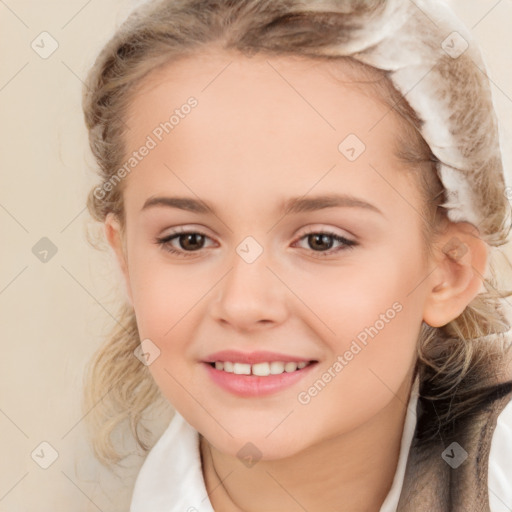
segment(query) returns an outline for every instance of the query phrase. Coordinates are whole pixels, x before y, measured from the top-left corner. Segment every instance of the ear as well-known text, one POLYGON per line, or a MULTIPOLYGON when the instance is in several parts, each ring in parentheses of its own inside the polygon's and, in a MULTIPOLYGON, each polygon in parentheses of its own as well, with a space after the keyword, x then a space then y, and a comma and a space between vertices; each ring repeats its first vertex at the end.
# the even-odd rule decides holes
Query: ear
POLYGON ((106 217, 104 224, 106 238, 110 246, 113 250, 118 264, 125 282, 125 285, 129 301, 133 305, 128 268, 128 262, 121 224, 117 216, 110 212, 106 217))
POLYGON ((425 302, 423 320, 432 327, 442 327, 460 315, 471 301, 479 292, 482 286, 488 258, 488 244, 480 238, 477 228, 471 224, 464 222, 455 223, 449 222, 447 229, 436 241, 434 249, 434 260, 435 268, 429 277, 428 284, 428 295, 425 302))

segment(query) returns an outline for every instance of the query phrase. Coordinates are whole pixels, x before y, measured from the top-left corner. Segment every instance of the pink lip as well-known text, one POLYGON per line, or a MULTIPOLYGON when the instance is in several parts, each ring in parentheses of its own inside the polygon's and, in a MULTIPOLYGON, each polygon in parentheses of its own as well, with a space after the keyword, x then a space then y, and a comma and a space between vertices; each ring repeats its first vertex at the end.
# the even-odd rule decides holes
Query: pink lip
POLYGON ((287 373, 287 372, 277 375, 269 375, 264 377, 252 375, 239 375, 215 369, 210 363, 202 363, 212 381, 226 391, 241 397, 259 397, 276 393, 292 386, 308 374, 316 366, 316 362, 311 364, 302 369, 287 373))
POLYGON ((312 359, 306 359, 302 357, 277 353, 265 351, 261 351, 246 353, 233 350, 224 350, 222 351, 216 352, 208 356, 204 360, 204 362, 211 363, 218 361, 227 361, 235 363, 255 364, 262 362, 271 362, 276 361, 285 362, 308 362, 312 359))

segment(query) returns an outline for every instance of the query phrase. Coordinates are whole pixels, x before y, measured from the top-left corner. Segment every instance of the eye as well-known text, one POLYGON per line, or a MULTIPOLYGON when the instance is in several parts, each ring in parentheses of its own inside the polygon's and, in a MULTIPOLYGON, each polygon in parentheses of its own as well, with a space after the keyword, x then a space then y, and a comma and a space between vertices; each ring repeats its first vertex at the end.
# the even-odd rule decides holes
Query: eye
POLYGON ((321 257, 330 255, 345 250, 352 249, 359 244, 353 240, 348 239, 335 233, 327 231, 312 231, 302 236, 299 241, 305 240, 309 246, 310 249, 321 257), (332 248, 335 243, 341 244, 338 247, 332 248))
POLYGON ((206 241, 211 239, 203 233, 195 231, 178 231, 180 232, 175 232, 160 238, 156 238, 155 242, 162 247, 165 251, 184 257, 189 257, 203 249, 206 241))
MULTIPOLYGON (((196 231, 188 231, 182 230, 180 231, 171 233, 163 237, 156 238, 155 242, 167 252, 183 257, 190 257, 205 248, 205 244, 207 240, 212 240, 206 234, 196 231)), ((311 251, 322 257, 345 250, 354 248, 358 243, 332 232, 326 231, 312 231, 302 236, 296 244, 305 239, 311 251), (341 245, 333 248, 336 243, 341 245)))

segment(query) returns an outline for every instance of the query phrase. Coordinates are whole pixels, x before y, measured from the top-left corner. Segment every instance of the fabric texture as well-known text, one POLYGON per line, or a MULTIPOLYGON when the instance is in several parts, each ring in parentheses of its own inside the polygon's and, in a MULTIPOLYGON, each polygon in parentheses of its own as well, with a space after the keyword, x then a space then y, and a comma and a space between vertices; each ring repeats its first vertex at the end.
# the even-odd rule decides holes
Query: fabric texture
MULTIPOLYGON (((199 446, 199 435, 195 429, 188 424, 180 414, 176 413, 168 427, 149 453, 138 475, 133 492, 130 512, 214 512, 207 493, 202 473, 199 446)), ((488 471, 488 493, 489 509, 465 508, 438 508, 434 507, 413 508, 405 502, 416 492, 416 500, 422 499, 417 487, 410 485, 410 480, 419 476, 411 471, 410 451, 413 441, 419 406, 418 399, 419 381, 416 377, 411 393, 403 429, 399 459, 393 482, 386 498, 379 512, 394 512, 398 510, 419 512, 423 510, 431 512, 452 511, 474 512, 478 510, 484 510, 492 512, 509 512, 512 508, 512 402, 509 396, 495 402, 497 419, 494 434, 492 428, 488 431, 487 442, 492 442, 490 448, 488 471), (407 491, 403 493, 406 480, 409 479, 407 491), (400 499, 402 508, 398 508, 400 499), (499 408, 506 405, 500 412, 499 408)), ((465 466, 473 468, 475 453, 456 469, 452 469, 441 455, 446 447, 440 447, 439 452, 431 455, 431 461, 439 462, 438 466, 432 465, 431 467, 442 472, 444 476, 465 466)), ((469 474, 470 482, 480 488, 474 477, 469 474)), ((439 484, 439 477, 430 474, 439 484)), ((441 479, 441 487, 445 483, 441 479)), ((428 478, 421 481, 429 482, 428 478)), ((471 472, 466 471, 466 476, 471 472)))
MULTIPOLYGON (((493 439, 498 417, 511 403, 512 389, 504 395, 490 400, 480 411, 466 414, 460 422, 454 433, 449 437, 443 432, 439 433, 438 439, 423 449, 418 448, 417 436, 413 438, 409 454, 404 481, 397 512, 468 512, 493 512, 503 510, 502 505, 511 504, 512 472, 510 467, 511 439, 505 440, 505 445, 498 448, 509 453, 509 460, 504 468, 500 468, 496 461, 489 462, 493 442, 496 451, 496 443, 504 440, 503 436, 508 434, 507 430, 500 433, 498 438, 493 439), (509 477, 508 489, 502 497, 494 491, 497 485, 496 480, 504 473, 508 473, 509 477), (498 465, 498 470, 492 469, 498 465)), ((422 413, 419 402, 418 415, 422 413)))

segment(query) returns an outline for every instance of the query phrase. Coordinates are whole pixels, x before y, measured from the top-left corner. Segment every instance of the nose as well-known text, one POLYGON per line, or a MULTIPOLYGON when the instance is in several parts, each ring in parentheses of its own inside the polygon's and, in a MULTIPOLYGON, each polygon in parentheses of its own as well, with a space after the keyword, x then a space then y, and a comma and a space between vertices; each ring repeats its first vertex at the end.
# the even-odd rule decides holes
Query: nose
POLYGON ((275 268, 270 269, 267 265, 267 259, 264 252, 254 262, 248 263, 235 252, 231 262, 230 270, 218 284, 216 294, 211 304, 211 313, 216 321, 240 331, 248 331, 271 327, 285 321, 289 314, 286 287, 276 276, 277 272, 275 268))

